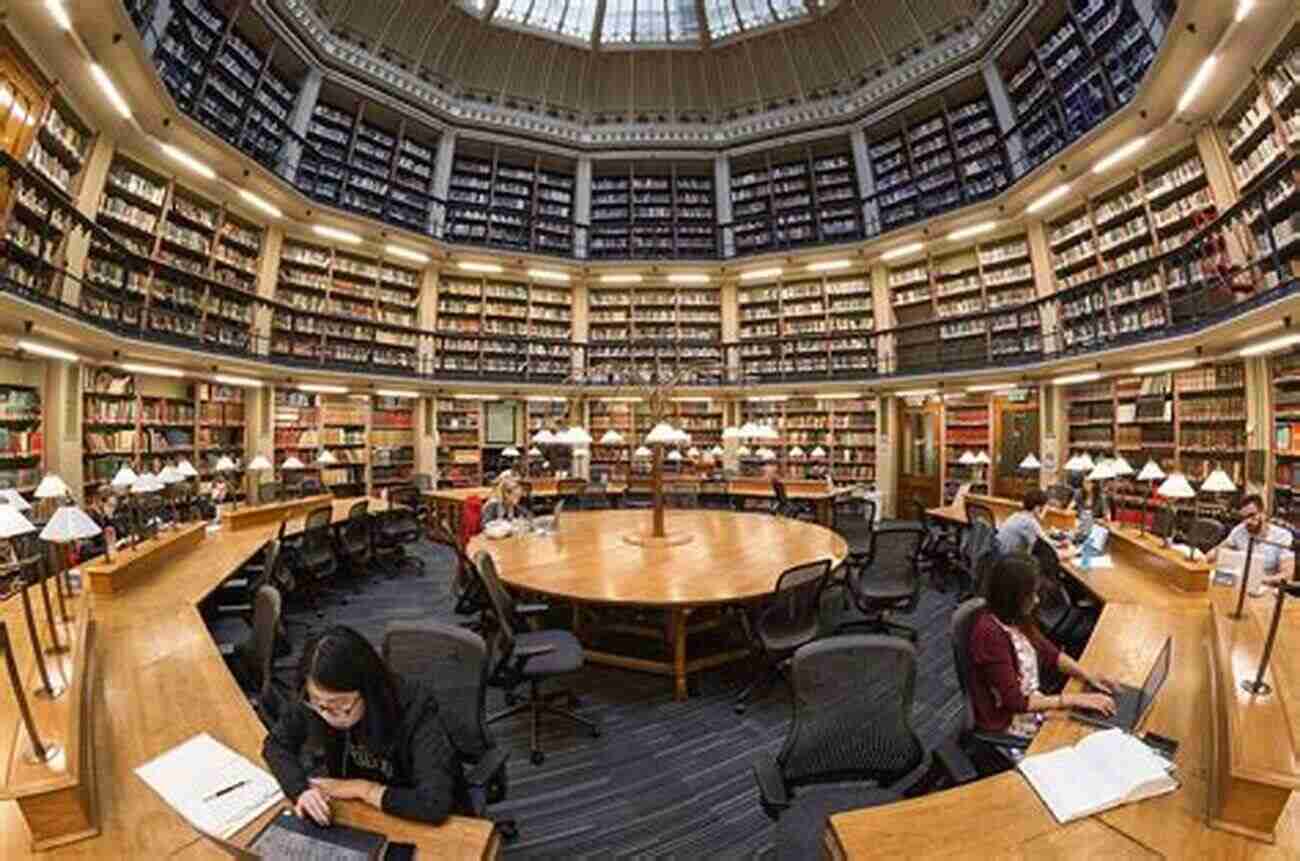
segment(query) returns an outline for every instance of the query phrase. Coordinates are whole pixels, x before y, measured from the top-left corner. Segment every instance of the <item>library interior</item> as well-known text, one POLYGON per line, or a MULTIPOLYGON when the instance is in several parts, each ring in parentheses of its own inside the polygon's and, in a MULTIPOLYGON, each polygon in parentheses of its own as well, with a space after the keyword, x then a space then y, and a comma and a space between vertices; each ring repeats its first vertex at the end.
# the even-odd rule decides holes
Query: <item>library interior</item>
POLYGON ((360 0, 23 0, 0 14, 0 858, 254 858, 1300 858, 1300 588, 1293 546, 1300 523, 1300 6, 1293 0, 706 0, 364 0, 360 0))

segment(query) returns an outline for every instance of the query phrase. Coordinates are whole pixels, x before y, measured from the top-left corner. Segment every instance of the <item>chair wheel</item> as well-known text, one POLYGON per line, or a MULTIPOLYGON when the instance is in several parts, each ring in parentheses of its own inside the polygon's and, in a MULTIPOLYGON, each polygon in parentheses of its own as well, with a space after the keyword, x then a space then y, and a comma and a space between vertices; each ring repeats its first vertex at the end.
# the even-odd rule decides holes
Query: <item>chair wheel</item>
POLYGON ((504 699, 507 706, 512 706, 519 702, 519 698, 515 693, 506 692, 504 699))
POLYGON ((593 738, 599 738, 602 734, 602 730, 600 726, 596 726, 591 728, 591 734, 593 738))
POLYGON ((534 751, 531 756, 531 760, 534 765, 542 765, 545 759, 545 754, 541 751, 534 751))
POLYGON ((736 714, 741 715, 745 713, 747 708, 746 704, 740 703, 736 703, 733 708, 736 714))

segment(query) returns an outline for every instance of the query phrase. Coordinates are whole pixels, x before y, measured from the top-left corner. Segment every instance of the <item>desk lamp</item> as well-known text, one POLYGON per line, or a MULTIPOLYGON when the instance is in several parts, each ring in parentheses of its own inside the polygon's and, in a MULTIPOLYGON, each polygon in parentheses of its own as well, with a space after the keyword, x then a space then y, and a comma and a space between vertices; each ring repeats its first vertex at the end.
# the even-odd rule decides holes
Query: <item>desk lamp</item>
POLYGON ((982 449, 975 453, 974 460, 975 464, 978 469, 978 477, 981 483, 985 485, 985 491, 988 492, 988 484, 987 467, 992 463, 988 456, 987 452, 982 449))
POLYGON ((182 458, 175 467, 181 475, 186 507, 197 520, 194 503, 198 472, 188 459, 182 458))
POLYGON ((1085 480, 1091 480, 1097 483, 1097 492, 1098 496, 1104 498, 1106 494, 1105 487, 1105 482, 1114 479, 1116 475, 1111 461, 1105 458, 1101 458, 1087 475, 1085 480))
POLYGON ((287 498, 289 494, 289 490, 284 480, 286 471, 292 471, 299 473, 298 480, 301 481, 301 476, 300 471, 306 468, 305 464, 294 455, 289 455, 280 465, 282 486, 281 487, 282 494, 281 499, 287 498))
MULTIPOLYGON (((270 460, 264 454, 257 454, 247 466, 245 471, 247 476, 253 472, 260 473, 267 470, 273 470, 273 466, 270 460)), ((250 490, 245 490, 245 497, 246 501, 253 498, 250 490)), ((253 476, 251 481, 256 481, 257 476, 253 476)), ((232 495, 237 499, 237 494, 232 495)))
POLYGON ((59 476, 53 473, 46 473, 32 495, 39 501, 36 508, 38 519, 49 513, 49 509, 55 504, 47 500, 55 500, 64 498, 70 495, 70 489, 59 476))
POLYGON ((1216 467, 1205 480, 1200 487, 1200 493, 1221 494, 1236 493, 1237 487, 1221 467, 1216 467))
MULTIPOLYGON (((127 523, 133 523, 132 507, 129 493, 132 486, 139 476, 129 465, 123 465, 114 476, 110 484, 112 490, 122 508, 122 514, 128 519, 127 523)), ((115 541, 116 535, 108 535, 105 543, 107 560, 111 562, 115 541)))
POLYGON ((137 547, 142 534, 150 528, 150 522, 149 513, 144 506, 149 494, 157 493, 164 486, 154 475, 148 472, 144 472, 139 474, 135 482, 131 484, 130 492, 134 498, 135 518, 135 523, 132 548, 137 547))
POLYGON ((165 500, 171 504, 173 524, 179 522, 179 513, 176 500, 177 492, 177 486, 184 481, 184 477, 175 466, 168 464, 163 467, 158 474, 158 480, 162 483, 165 500))
MULTIPOLYGON (((1196 497, 1196 492, 1182 473, 1174 472, 1161 484, 1157 492, 1162 496, 1168 499, 1192 499, 1196 497)), ((1188 553, 1189 562, 1194 559, 1194 552, 1189 544, 1188 553)), ((1171 504, 1171 514, 1174 512, 1171 504)))
MULTIPOLYGON (((45 658, 45 652, 40 641, 30 598, 29 589, 32 583, 24 573, 24 562, 12 540, 33 533, 37 529, 25 516, 12 505, 0 504, 0 539, 9 542, 9 549, 14 561, 10 563, 21 581, 20 594, 26 624, 42 685, 33 692, 36 696, 52 700, 63 693, 64 688, 55 686, 51 680, 45 658)), ((52 634, 57 642, 54 616, 49 605, 47 591, 46 595, 47 615, 52 634)))
POLYGON ((1136 480, 1149 482, 1148 493, 1144 495, 1142 520, 1140 534, 1144 535, 1148 512, 1150 495, 1155 492, 1155 482, 1164 480, 1166 475, 1154 459, 1149 459, 1137 476, 1136 480))
POLYGON ((40 738, 22 686, 7 628, 4 622, 0 621, 0 650, 4 656, 21 719, 27 732, 32 751, 23 758, 32 764, 48 763, 60 754, 61 750, 57 744, 44 744, 40 738))
MULTIPOLYGON (((230 496, 233 508, 238 509, 238 494, 233 491, 231 473, 238 471, 234 462, 228 455, 222 455, 217 461, 213 468, 214 474, 220 476, 226 488, 230 490, 230 496)), ((222 501, 214 498, 214 505, 218 505, 222 501)))
POLYGON ((67 590, 68 595, 73 595, 67 576, 67 548, 72 542, 89 539, 101 534, 102 530, 85 512, 75 505, 66 505, 58 508, 40 533, 40 539, 57 547, 56 556, 59 562, 58 578, 62 586, 60 593, 60 605, 65 623, 72 621, 63 598, 63 589, 67 590))

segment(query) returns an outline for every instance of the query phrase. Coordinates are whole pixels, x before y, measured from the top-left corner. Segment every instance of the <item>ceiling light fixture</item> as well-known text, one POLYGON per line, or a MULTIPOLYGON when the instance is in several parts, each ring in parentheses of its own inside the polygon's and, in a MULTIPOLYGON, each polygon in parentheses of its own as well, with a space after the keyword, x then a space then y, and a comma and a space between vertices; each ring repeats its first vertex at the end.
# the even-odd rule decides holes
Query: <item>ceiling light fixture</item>
POLYGON ((114 109, 124 118, 130 119, 132 115, 130 108, 121 94, 101 66, 97 63, 89 63, 89 69, 92 77, 114 109))
POLYGON ((421 252, 409 249, 393 244, 386 244, 385 249, 386 253, 399 258, 423 264, 427 264, 431 261, 429 256, 421 252))
POLYGON ((185 376, 184 372, 178 369, 166 366, 161 366, 137 363, 122 363, 120 366, 125 370, 135 373, 158 376, 163 376, 175 378, 181 378, 185 376))
POLYGON ((946 238, 950 241, 958 241, 962 240, 993 231, 998 225, 998 221, 988 221, 955 230, 947 234, 946 238))
POLYGON ((242 387, 261 388, 263 385, 262 381, 254 378, 230 375, 219 375, 213 377, 214 381, 221 384, 226 385, 242 387))
POLYGON ((817 394, 813 397, 818 400, 855 400, 862 397, 861 393, 847 392, 835 393, 817 394))
POLYGON ((1235 22, 1240 22, 1249 15, 1253 8, 1254 4, 1254 0, 1239 0, 1236 11, 1235 18, 1235 22))
POLYGON ((280 218, 284 215, 280 209, 258 195, 246 189, 239 189, 238 192, 241 198, 266 214, 276 218, 280 218))
POLYGON ((783 273, 782 267, 770 267, 748 271, 740 274, 740 281, 749 281, 780 277, 783 273))
POLYGON ((1057 386, 1078 384, 1082 383, 1093 382, 1101 379, 1102 373, 1093 371, 1057 377, 1052 380, 1053 384, 1057 386))
POLYGON ((325 384, 303 383, 299 383, 296 387, 299 391, 324 394, 345 394, 349 392, 348 388, 344 386, 325 384))
POLYGON ((540 280, 549 280, 566 283, 570 281, 570 276, 567 272, 553 270, 541 269, 528 269, 527 273, 529 277, 540 280))
POLYGON ((1101 174, 1120 162, 1129 157, 1145 146, 1148 141, 1148 136, 1141 136, 1130 141, 1096 163, 1091 170, 1095 174, 1101 174))
POLYGON ((1191 359, 1177 359, 1143 365, 1135 366, 1131 372, 1138 375, 1153 374, 1186 369, 1194 367, 1198 364, 1197 360, 1191 359))
POLYGON ((937 389, 930 388, 924 389, 897 391, 893 393, 896 397, 902 398, 925 397, 937 394, 937 389))
POLYGON ((360 244, 362 241, 361 237, 356 234, 349 231, 325 225, 316 224, 312 226, 313 232, 322 237, 350 244, 360 244))
POLYGON ((1071 185, 1067 183, 1059 186, 1039 197, 1026 207, 1026 212, 1031 213, 1036 213, 1049 206, 1053 203, 1067 195, 1071 189, 1071 185))
POLYGON ((1013 390, 1019 388, 1019 384, 1015 383, 994 383, 990 384, 977 384, 966 387, 966 392, 971 393, 998 392, 1013 390))
POLYGON ((1177 105, 1177 113, 1185 112, 1201 91, 1212 73, 1217 61, 1216 55, 1210 55, 1203 61, 1184 91, 1177 105))
POLYGON ((604 284, 628 284, 641 283, 642 279, 642 275, 635 273, 626 273, 622 274, 609 274, 601 275, 599 281, 604 284))
POLYGON ((159 141, 159 147, 169 158, 208 180, 216 179, 216 172, 210 167, 172 144, 159 141))
POLYGON ((1243 348, 1238 351, 1238 356, 1243 357, 1257 356, 1278 351, 1300 343, 1300 333, 1278 337, 1243 348))
POLYGON ((708 284, 710 280, 709 276, 704 273, 673 273, 668 276, 669 283, 682 284, 708 284))
POLYGON ((375 392, 376 395, 384 397, 408 399, 419 398, 419 393, 414 391, 393 389, 377 389, 375 392))
POLYGON ((891 250, 883 253, 880 256, 882 260, 892 260, 908 256, 921 251, 925 248, 924 242, 917 241, 891 250))
POLYGON ((460 393, 452 394, 453 399, 463 400, 486 401, 495 401, 499 400, 499 396, 495 395, 460 393))
POLYGON ((33 341, 21 339, 16 342, 19 349, 30 353, 47 357, 60 359, 71 362, 78 362, 80 357, 75 353, 33 341))
POLYGON ((49 14, 59 28, 64 31, 71 31, 72 25, 66 10, 63 5, 62 0, 46 0, 46 7, 49 14))
POLYGON ((461 261, 457 264, 459 269, 466 271, 481 273, 498 274, 503 271, 503 267, 498 264, 473 261, 461 261))
POLYGON ((839 270, 848 268, 852 265, 852 261, 848 259, 835 259, 837 260, 820 261, 809 264, 805 267, 806 271, 813 272, 821 272, 839 270))

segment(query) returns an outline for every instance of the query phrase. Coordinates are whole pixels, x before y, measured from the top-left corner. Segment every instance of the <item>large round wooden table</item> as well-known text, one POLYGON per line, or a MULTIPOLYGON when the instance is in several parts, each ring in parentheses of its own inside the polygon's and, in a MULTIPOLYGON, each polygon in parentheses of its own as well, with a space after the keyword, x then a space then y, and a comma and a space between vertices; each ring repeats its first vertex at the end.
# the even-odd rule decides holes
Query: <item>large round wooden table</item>
POLYGON ((624 535, 649 528, 650 510, 564 512, 559 535, 530 534, 495 540, 479 535, 471 544, 470 551, 487 550, 494 557, 501 579, 514 589, 543 594, 574 605, 575 633, 582 637, 579 607, 596 605, 666 610, 672 662, 586 649, 589 660, 673 676, 675 698, 686 698, 688 674, 738 658, 744 652, 727 652, 691 659, 687 656, 688 618, 697 610, 750 602, 771 593, 783 570, 827 558, 837 567, 848 553, 844 539, 824 526, 766 514, 691 510, 666 512, 668 533, 689 533, 689 543, 666 547, 640 547, 625 542, 624 535))

